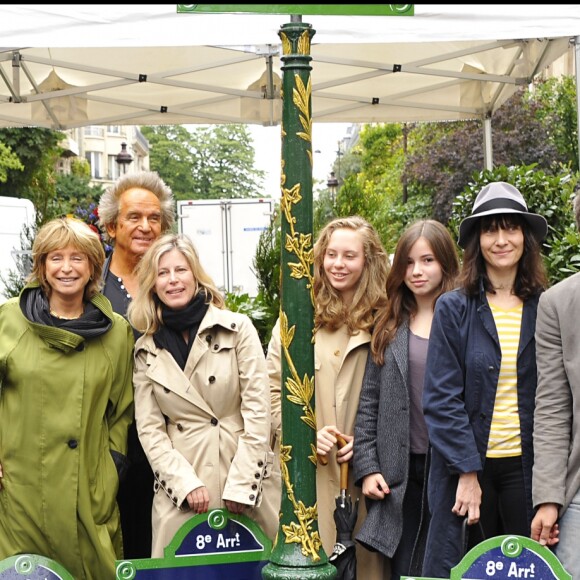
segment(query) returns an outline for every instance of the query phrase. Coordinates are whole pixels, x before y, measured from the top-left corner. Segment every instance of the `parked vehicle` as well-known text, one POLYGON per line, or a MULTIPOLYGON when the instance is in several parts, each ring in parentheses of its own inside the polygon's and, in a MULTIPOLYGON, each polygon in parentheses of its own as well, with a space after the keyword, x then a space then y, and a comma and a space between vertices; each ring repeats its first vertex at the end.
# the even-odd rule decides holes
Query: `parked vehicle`
POLYGON ((267 198, 252 198, 250 199, 217 199, 177 201, 178 219, 178 231, 189 236, 199 253, 202 265, 211 276, 218 287, 225 292, 241 294, 245 293, 254 298, 258 292, 258 280, 253 268, 253 261, 258 245, 260 234, 269 227, 275 200, 267 198))

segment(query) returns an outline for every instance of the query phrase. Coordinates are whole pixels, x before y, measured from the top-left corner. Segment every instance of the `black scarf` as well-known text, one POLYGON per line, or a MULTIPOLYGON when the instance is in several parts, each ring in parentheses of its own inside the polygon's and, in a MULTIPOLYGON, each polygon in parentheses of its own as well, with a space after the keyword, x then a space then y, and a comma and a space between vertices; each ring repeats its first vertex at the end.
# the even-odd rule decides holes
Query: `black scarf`
POLYGON ((102 335, 110 329, 112 325, 112 321, 100 310, 91 303, 86 304, 83 314, 79 318, 70 320, 58 319, 50 315, 50 309, 49 302, 43 290, 39 287, 29 288, 24 290, 20 305, 22 311, 24 315, 29 321, 40 324, 61 328, 74 333, 86 339, 96 337, 102 335))
POLYGON ((207 311, 209 305, 205 303, 206 297, 205 292, 201 291, 192 299, 188 305, 181 309, 172 309, 163 304, 155 295, 154 299, 157 304, 161 306, 161 325, 153 336, 156 347, 166 349, 174 358, 182 370, 184 370, 187 359, 201 322, 207 311), (186 344, 182 334, 184 330, 189 330, 189 337, 186 344))

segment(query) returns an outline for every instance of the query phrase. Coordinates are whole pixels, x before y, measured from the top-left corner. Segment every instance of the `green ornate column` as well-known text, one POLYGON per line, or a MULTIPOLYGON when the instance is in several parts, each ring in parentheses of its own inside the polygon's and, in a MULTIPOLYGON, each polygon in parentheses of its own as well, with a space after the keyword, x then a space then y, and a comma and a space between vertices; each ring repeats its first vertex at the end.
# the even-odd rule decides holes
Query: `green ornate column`
POLYGON ((262 573, 264 579, 332 579, 336 577, 336 569, 328 561, 319 537, 316 495, 316 427, 314 403, 314 347, 312 339, 313 321, 313 267, 312 140, 310 43, 315 31, 299 17, 292 17, 292 23, 281 26, 283 86, 281 201, 282 230, 280 323, 282 371, 282 435, 280 448, 282 479, 282 499, 279 532, 269 562, 262 573))

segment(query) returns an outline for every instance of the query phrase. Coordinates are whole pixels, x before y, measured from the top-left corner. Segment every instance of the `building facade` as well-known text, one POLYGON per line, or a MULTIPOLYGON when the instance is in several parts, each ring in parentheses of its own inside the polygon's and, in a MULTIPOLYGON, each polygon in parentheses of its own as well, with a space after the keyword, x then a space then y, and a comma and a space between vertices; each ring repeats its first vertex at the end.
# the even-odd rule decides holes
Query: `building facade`
POLYGON ((63 144, 65 152, 59 161, 58 170, 64 173, 70 173, 73 158, 79 158, 86 159, 90 165, 91 179, 91 185, 101 185, 106 187, 115 181, 121 174, 150 169, 149 143, 140 130, 138 126, 124 125, 91 125, 66 131, 67 138, 63 144))

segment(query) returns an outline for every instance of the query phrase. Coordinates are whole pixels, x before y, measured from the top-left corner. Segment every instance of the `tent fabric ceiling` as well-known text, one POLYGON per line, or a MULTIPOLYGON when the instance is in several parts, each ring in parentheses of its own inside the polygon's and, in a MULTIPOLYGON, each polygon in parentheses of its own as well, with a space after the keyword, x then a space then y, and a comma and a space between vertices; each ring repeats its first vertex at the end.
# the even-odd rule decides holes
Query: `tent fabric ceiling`
MULTIPOLYGON (((279 92, 262 83, 271 70, 274 89, 279 86, 281 46, 278 30, 291 19, 286 15, 208 14, 176 14, 176 5, 131 6, 121 5, 5 5, 0 8, 0 36, 8 48, 0 48, 0 126, 15 127, 32 125, 63 129, 87 125, 124 124, 136 125, 249 123, 270 125, 280 122, 279 92)), ((379 17, 308 16, 302 19, 315 29, 312 46, 313 122, 394 122, 487 118, 521 85, 529 83, 532 77, 562 55, 580 32, 580 5, 525 6, 503 5, 415 5, 415 16, 379 17)))

